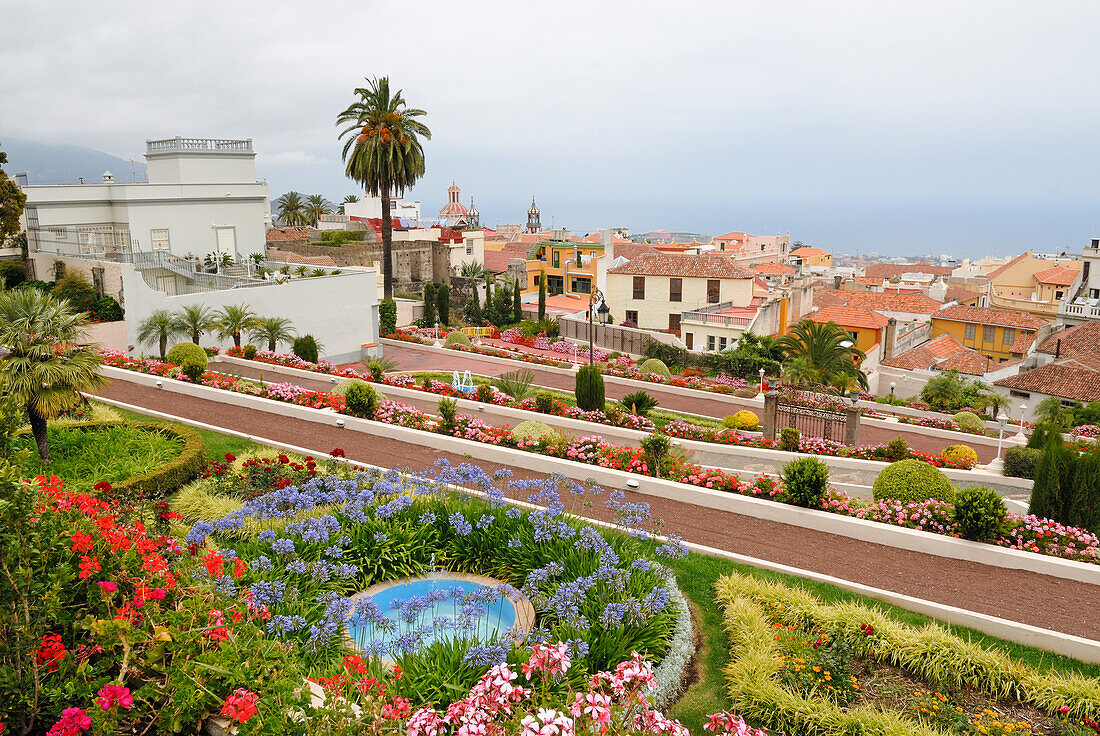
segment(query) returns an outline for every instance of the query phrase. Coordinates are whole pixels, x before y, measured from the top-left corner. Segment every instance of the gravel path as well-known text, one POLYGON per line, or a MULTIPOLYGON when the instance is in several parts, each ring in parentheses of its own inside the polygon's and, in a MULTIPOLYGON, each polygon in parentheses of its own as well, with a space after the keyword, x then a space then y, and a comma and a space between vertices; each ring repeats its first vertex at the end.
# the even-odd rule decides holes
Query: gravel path
MULTIPOLYGON (((1012 570, 902 550, 728 512, 706 509, 679 501, 627 493, 629 500, 650 502, 655 516, 665 520, 668 530, 682 534, 688 541, 826 574, 859 583, 1044 628, 1100 640, 1100 620, 1094 609, 1100 587, 1021 570, 1012 570)), ((163 391, 116 379, 101 394, 108 398, 322 452, 341 447, 349 458, 383 466, 422 471, 439 458, 468 463, 477 459, 438 451, 383 436, 374 436, 297 419, 278 417, 266 412, 163 391)), ((522 468, 511 468, 518 478, 540 477, 522 468)), ((499 465, 478 463, 490 473, 499 465)))
MULTIPOLYGON (((469 356, 465 354, 443 355, 406 346, 385 345, 385 355, 396 362, 400 371, 440 371, 469 370, 473 373, 493 376, 515 369, 515 367, 483 356, 469 356)), ((676 389, 654 384, 644 390, 659 401, 659 407, 720 419, 740 409, 747 409, 759 414, 761 407, 748 403, 738 402, 736 397, 716 401, 683 394, 676 389)), ((913 449, 938 454, 951 444, 965 443, 964 439, 946 439, 935 437, 898 425, 898 429, 867 426, 865 423, 860 430, 860 443, 869 445, 885 443, 896 437, 903 437, 913 449)), ((535 375, 535 383, 541 386, 569 391, 574 391, 574 377, 541 369, 538 365, 528 365, 535 375)), ((619 399, 636 389, 607 381, 604 388, 608 399, 619 399)), ((996 449, 987 445, 974 444, 980 463, 986 464, 996 456, 996 449)), ((356 370, 364 370, 363 366, 356 363, 356 370)))

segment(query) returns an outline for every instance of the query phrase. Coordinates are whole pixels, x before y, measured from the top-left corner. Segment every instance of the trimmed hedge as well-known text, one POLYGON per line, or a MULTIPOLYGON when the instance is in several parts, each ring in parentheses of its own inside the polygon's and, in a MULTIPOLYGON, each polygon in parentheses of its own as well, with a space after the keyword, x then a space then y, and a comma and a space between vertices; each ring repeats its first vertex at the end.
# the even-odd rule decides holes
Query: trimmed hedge
POLYGON ((954 415, 953 419, 958 426, 965 431, 977 434, 984 434, 985 428, 984 421, 973 412, 965 411, 960 411, 954 415))
POLYGON ((512 435, 518 439, 531 440, 536 440, 541 437, 546 436, 550 436, 554 433, 550 426, 542 422, 531 420, 525 420, 512 429, 512 435))
POLYGON ((667 378, 672 376, 666 364, 661 360, 657 358, 650 358, 639 364, 639 370, 643 373, 651 373, 661 375, 667 378))
POLYGON ((191 342, 182 342, 173 346, 166 354, 166 361, 181 367, 189 361, 200 364, 205 371, 208 361, 207 353, 200 347, 191 342))
POLYGON ((1006 503, 996 490, 981 485, 962 489, 956 494, 954 516, 959 532, 963 538, 981 542, 994 540, 1003 532, 1007 513, 1006 503))
POLYGON ((961 459, 970 459, 976 463, 978 459, 978 455, 974 449, 964 444, 956 444, 945 448, 941 454, 944 458, 961 459))
POLYGON ((1043 673, 1001 652, 961 638, 935 624, 919 628, 899 622, 874 607, 856 603, 827 604, 802 589, 773 583, 734 573, 716 584, 717 600, 724 610, 724 626, 730 638, 731 660, 726 669, 728 690, 735 709, 748 719, 774 730, 832 736, 857 733, 882 735, 941 734, 900 715, 861 707, 842 709, 822 699, 808 700, 784 687, 779 678, 775 623, 822 629, 851 647, 853 655, 897 666, 926 681, 977 690, 994 699, 1015 699, 1057 718, 1061 707, 1068 707, 1068 718, 1100 718, 1100 682, 1090 678, 1043 673))
POLYGON ((759 425, 759 418, 754 412, 746 410, 741 410, 732 415, 732 422, 735 429, 750 430, 756 429, 759 425))
POLYGON ((1004 476, 1033 479, 1036 467, 1042 454, 1042 449, 1027 447, 1013 447, 1006 451, 1004 457, 1004 476))
POLYGON ((893 463, 880 472, 873 485, 874 500, 895 499, 904 504, 932 499, 948 502, 954 502, 955 493, 953 485, 943 472, 929 464, 916 459, 909 459, 893 463))
POLYGON ((468 336, 458 331, 449 333, 444 341, 444 345, 448 347, 458 344, 466 346, 470 346, 471 342, 468 336))

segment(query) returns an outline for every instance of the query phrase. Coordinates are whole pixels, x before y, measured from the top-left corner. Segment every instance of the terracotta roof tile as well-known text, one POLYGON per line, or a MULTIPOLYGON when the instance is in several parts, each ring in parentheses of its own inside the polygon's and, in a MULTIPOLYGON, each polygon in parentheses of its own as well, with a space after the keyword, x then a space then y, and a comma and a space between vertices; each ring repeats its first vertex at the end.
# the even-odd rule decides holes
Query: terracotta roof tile
POLYGON ((938 276, 949 276, 954 269, 950 267, 944 267, 934 266, 926 262, 903 264, 873 264, 865 268, 863 276, 890 279, 899 277, 904 273, 926 273, 938 276))
POLYGON ((1009 352, 1013 354, 1019 354, 1026 355, 1032 344, 1035 338, 1035 332, 1030 332, 1022 331, 1017 333, 1009 352))
POLYGON ((485 251, 483 255, 483 264, 485 269, 492 273, 503 273, 507 271, 509 263, 512 259, 527 260, 524 252, 504 250, 505 251, 485 251))
MULTIPOLYGON (((901 312, 930 315, 938 310, 942 305, 934 300, 920 293, 861 292, 837 290, 827 290, 819 293, 827 293, 840 299, 848 306, 880 311, 901 312)), ((815 304, 817 304, 817 294, 815 294, 815 304)))
POLYGON ((793 275, 797 270, 786 264, 767 262, 769 263, 759 263, 750 268, 758 274, 771 275, 793 275))
POLYGON ((273 261, 282 263, 293 264, 311 265, 321 267, 336 267, 338 264, 329 256, 303 256, 293 252, 272 249, 267 252, 267 259, 273 261))
POLYGON ((849 327, 871 329, 881 329, 887 325, 889 320, 884 316, 868 309, 839 306, 828 306, 811 313, 808 318, 813 322, 822 323, 834 322, 844 327, 849 327))
POLYGON ((940 319, 988 325, 992 325, 1023 329, 1035 330, 1048 325, 1045 321, 1024 312, 981 307, 949 306, 941 309, 933 315, 933 319, 940 319))
POLYGON ((854 277, 852 280, 856 283, 867 286, 882 287, 884 280, 882 277, 871 277, 864 276, 860 277, 854 277))
POLYGON ((609 270, 608 274, 668 276, 722 279, 745 279, 754 278, 752 273, 724 256, 715 254, 696 255, 657 253, 642 253, 628 263, 609 270))
POLYGON ((1057 363, 1051 363, 1031 370, 1023 371, 1019 374, 995 381, 994 385, 1000 386, 1021 391, 1032 392, 1085 402, 1100 400, 1100 373, 1086 368, 1057 363))
POLYGON ((974 351, 967 349, 963 349, 949 356, 938 363, 935 368, 942 371, 955 370, 961 373, 980 376, 997 369, 998 363, 974 351))
POLYGON ((945 302, 956 301, 961 305, 965 305, 981 296, 980 292, 957 286, 948 286, 946 290, 945 302))
POLYGON ((949 334, 945 334, 883 362, 883 365, 909 370, 954 370, 971 375, 983 375, 1001 365, 964 346, 949 334))
POLYGON ((1059 265, 1052 268, 1041 271, 1034 274, 1034 278, 1038 283, 1049 284, 1057 286, 1071 286, 1081 274, 1080 270, 1073 269, 1059 265))
POLYGON ((842 294, 845 293, 835 290, 815 290, 813 297, 813 306, 820 308, 831 306, 847 306, 847 301, 842 294))
POLYGON ((829 251, 814 247, 804 246, 791 251, 790 256, 795 257, 813 257, 830 255, 829 251))
POLYGON ((1037 351, 1053 355, 1057 353, 1059 357, 1075 357, 1079 355, 1100 355, 1100 322, 1091 321, 1052 334, 1038 347, 1037 351))

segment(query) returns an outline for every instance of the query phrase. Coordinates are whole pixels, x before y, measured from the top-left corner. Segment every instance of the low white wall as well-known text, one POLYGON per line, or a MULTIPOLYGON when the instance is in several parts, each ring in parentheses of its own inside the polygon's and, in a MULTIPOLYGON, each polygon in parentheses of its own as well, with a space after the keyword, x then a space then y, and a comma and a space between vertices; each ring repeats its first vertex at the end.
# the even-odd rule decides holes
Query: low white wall
POLYGON ((163 390, 268 412, 276 416, 287 416, 390 438, 408 443, 513 467, 523 467, 538 473, 556 473, 578 480, 590 479, 606 488, 630 489, 642 493, 742 515, 804 527, 903 549, 1014 569, 1021 569, 1100 585, 1100 565, 1083 563, 877 523, 679 483, 467 440, 337 414, 329 410, 320 410, 110 367, 102 370, 108 377, 147 386, 158 386, 163 390), (638 487, 628 486, 628 480, 638 487))
POLYGON ((397 307, 396 326, 401 327, 410 325, 418 319, 422 318, 424 314, 424 305, 422 301, 398 298, 394 300, 397 307))
MULTIPOLYGON (((227 305, 246 305, 261 316, 277 316, 289 319, 298 335, 312 334, 321 346, 321 357, 337 362, 359 361, 361 354, 361 344, 377 342, 378 315, 375 294, 376 273, 372 271, 346 272, 341 275, 291 280, 285 283, 174 296, 152 289, 131 265, 122 263, 128 345, 135 345, 134 354, 155 352, 157 346, 140 344, 137 338, 138 326, 154 310, 165 309, 174 312, 191 305, 204 305, 214 310, 227 305)), ((202 346, 226 348, 233 346, 232 339, 220 339, 212 332, 201 337, 202 346)))

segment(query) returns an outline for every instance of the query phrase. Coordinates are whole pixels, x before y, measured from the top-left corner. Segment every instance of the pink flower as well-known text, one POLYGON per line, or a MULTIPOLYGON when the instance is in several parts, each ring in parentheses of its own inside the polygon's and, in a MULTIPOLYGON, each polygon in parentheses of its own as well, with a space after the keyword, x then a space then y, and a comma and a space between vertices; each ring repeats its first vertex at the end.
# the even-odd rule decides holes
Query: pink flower
POLYGON ((150 592, 150 598, 158 601, 163 600, 166 596, 167 591, 162 588, 156 588, 150 592))
POLYGON ((99 581, 98 584, 104 592, 108 593, 112 593, 117 591, 117 584, 111 581, 99 581))
POLYGON ((87 714, 84 708, 64 708, 61 718, 49 729, 48 736, 79 736, 81 731, 89 729, 91 725, 91 719, 87 714))
POLYGON ((133 697, 128 688, 124 686, 116 685, 105 685, 98 692, 99 698, 96 702, 100 709, 105 711, 111 709, 116 703, 124 708, 128 709, 132 707, 133 701, 133 697))

